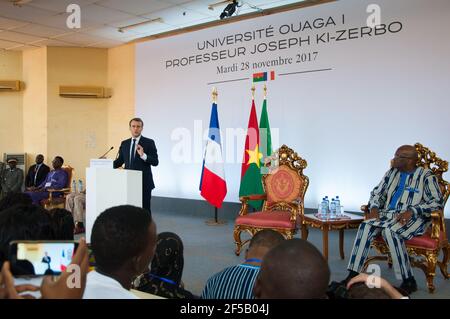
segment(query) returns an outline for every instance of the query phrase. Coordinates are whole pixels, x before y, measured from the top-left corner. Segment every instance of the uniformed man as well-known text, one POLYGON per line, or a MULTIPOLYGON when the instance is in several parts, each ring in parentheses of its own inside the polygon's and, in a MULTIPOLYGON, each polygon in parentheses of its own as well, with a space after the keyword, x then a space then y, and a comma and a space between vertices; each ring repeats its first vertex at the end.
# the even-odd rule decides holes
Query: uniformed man
POLYGON ((1 179, 1 197, 3 198, 6 194, 11 193, 16 193, 21 192, 21 190, 24 178, 24 174, 22 169, 16 167, 18 160, 15 158, 11 158, 7 161, 9 168, 5 168, 3 175, 1 179))

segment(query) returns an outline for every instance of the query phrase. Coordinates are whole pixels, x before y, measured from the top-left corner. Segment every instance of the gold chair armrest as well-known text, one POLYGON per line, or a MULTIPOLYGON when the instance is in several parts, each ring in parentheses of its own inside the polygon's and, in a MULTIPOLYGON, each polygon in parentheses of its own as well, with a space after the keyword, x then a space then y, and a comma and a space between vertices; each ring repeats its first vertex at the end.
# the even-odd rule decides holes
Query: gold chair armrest
POLYGON ((369 214, 370 212, 369 213, 369 209, 368 205, 362 205, 360 208, 361 210, 364 214, 364 219, 368 219, 369 214))
POLYGON ((432 221, 431 230, 431 238, 437 240, 441 239, 440 238, 440 231, 446 229, 443 227, 442 212, 440 211, 433 211, 431 214, 431 223, 432 221))
POLYGON ((47 189, 48 194, 49 192, 49 197, 48 199, 51 203, 53 198, 53 193, 57 192, 61 192, 65 194, 70 192, 70 188, 64 188, 62 189, 47 189))
POLYGON ((240 199, 241 202, 245 201, 254 200, 265 200, 267 199, 267 195, 265 194, 257 194, 253 195, 241 196, 240 199))
POLYGON ((65 188, 61 189, 48 189, 46 190, 50 193, 59 192, 69 192, 70 190, 70 188, 65 188))
POLYGON ((242 196, 238 199, 242 202, 241 210, 240 208, 239 215, 242 216, 248 214, 248 201, 251 200, 264 200, 267 198, 266 194, 257 194, 259 195, 254 195, 242 196))

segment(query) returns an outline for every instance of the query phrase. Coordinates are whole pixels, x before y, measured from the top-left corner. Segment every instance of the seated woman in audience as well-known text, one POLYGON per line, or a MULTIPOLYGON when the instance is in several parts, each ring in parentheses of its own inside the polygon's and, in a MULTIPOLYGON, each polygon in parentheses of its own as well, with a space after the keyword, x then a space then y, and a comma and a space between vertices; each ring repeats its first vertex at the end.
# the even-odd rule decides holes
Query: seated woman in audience
POLYGON ((196 298, 192 293, 184 289, 181 281, 184 263, 183 250, 183 244, 179 236, 170 232, 163 232, 158 235, 156 250, 155 255, 151 264, 151 271, 139 277, 135 285, 137 290, 167 298, 186 299, 196 298))

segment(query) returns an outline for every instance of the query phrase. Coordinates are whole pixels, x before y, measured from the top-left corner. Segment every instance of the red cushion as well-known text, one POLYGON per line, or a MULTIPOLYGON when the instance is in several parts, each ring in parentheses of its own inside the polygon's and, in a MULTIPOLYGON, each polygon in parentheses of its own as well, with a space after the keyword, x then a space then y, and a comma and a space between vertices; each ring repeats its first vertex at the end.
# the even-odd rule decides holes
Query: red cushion
POLYGON ((295 228, 295 223, 290 221, 291 213, 286 211, 271 211, 269 212, 257 212, 238 217, 235 222, 235 225, 244 225, 257 227, 268 228, 286 228, 291 229, 295 228))
MULTIPOLYGON (((423 235, 414 237, 411 239, 406 241, 406 246, 412 246, 421 248, 426 249, 437 249, 438 247, 438 241, 435 240, 431 238, 430 234, 425 234, 423 235)), ((379 236, 377 236, 375 240, 379 242, 385 242, 380 234, 379 236)), ((442 231, 440 234, 440 241, 444 240, 444 237, 442 231)))

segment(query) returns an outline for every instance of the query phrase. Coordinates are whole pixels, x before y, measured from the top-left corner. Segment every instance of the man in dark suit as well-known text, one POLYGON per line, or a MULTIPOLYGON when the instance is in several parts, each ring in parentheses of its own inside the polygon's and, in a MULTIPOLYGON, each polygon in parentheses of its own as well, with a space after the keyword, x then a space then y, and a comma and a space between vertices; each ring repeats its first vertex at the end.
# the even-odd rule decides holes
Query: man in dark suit
POLYGON ((143 121, 139 118, 132 118, 129 123, 129 127, 132 137, 129 139, 122 141, 117 158, 114 162, 114 168, 118 168, 125 164, 125 169, 138 170, 142 171, 142 189, 143 193, 142 196, 143 202, 142 207, 151 213, 151 192, 155 187, 152 174, 151 166, 156 166, 159 164, 156 146, 154 141, 141 135, 143 128, 143 121))
POLYGON ((29 169, 25 180, 25 185, 27 188, 30 187, 36 187, 42 183, 45 179, 47 175, 50 171, 50 169, 47 165, 43 163, 44 161, 44 157, 42 154, 38 154, 40 155, 37 155, 35 160, 36 164, 32 165, 29 169))

